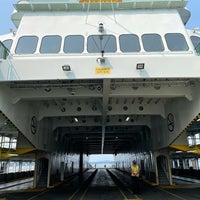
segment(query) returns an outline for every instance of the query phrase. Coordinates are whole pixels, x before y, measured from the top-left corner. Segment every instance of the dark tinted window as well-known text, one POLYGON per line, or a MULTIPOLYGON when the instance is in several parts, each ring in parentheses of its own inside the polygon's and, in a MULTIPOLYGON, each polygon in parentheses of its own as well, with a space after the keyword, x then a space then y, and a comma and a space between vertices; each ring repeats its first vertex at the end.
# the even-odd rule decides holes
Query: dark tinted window
POLYGON ((10 50, 11 46, 12 46, 13 40, 12 39, 8 39, 8 40, 3 41, 3 43, 6 48, 10 50))
POLYGON ((172 51, 187 51, 189 49, 186 41, 184 36, 182 34, 178 33, 169 33, 165 35, 165 37, 167 44, 169 50, 172 51))
POLYGON ((191 36, 191 40, 194 46, 195 49, 198 45, 199 43, 200 45, 200 37, 196 36, 191 36))
POLYGON ((61 40, 62 40, 61 36, 46 36, 44 37, 43 38, 41 43, 40 52, 40 53, 44 54, 53 53, 58 53, 60 51, 61 45, 61 40))
POLYGON ((164 51, 164 48, 162 40, 160 35, 156 34, 146 34, 142 35, 142 40, 144 48, 145 51, 150 52, 159 52, 164 51))
POLYGON ((116 39, 115 36, 111 35, 92 35, 88 37, 87 46, 89 54, 90 53, 98 53, 103 51, 104 52, 115 52, 117 49, 116 43, 116 39))
POLYGON ((133 34, 122 34, 124 35, 120 35, 119 40, 120 46, 120 50, 123 52, 139 52, 141 48, 140 49, 139 39, 137 35, 133 34))
POLYGON ((24 36, 20 38, 19 37, 18 43, 16 49, 15 53, 16 52, 18 54, 31 54, 35 52, 36 50, 37 45, 38 41, 38 37, 36 36, 24 36))
POLYGON ((0 43, 0 59, 5 59, 6 57, 6 50, 4 46, 3 47, 2 43, 0 43))
POLYGON ((69 35, 71 36, 67 36, 65 37, 64 48, 64 52, 67 53, 82 53, 84 49, 84 37, 80 35, 69 35))

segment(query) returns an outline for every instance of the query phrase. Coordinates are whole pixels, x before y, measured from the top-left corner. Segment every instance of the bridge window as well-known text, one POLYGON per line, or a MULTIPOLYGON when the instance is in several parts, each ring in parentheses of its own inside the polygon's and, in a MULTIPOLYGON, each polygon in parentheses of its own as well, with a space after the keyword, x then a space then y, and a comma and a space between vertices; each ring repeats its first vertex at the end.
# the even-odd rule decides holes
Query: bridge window
POLYGON ((84 37, 80 35, 69 35, 71 36, 67 36, 65 37, 64 46, 64 52, 67 53, 82 53, 84 49, 84 37))
POLYGON ((15 138, 11 138, 10 143, 10 149, 16 149, 17 143, 17 139, 15 138))
POLYGON ((194 136, 189 136, 187 137, 188 143, 189 146, 193 146, 195 144, 194 140, 194 136))
POLYGON ((62 40, 61 36, 53 35, 51 36, 46 36, 42 38, 41 46, 40 49, 40 53, 45 54, 54 53, 58 53, 60 51, 61 45, 61 40, 62 40))
POLYGON ((139 52, 141 50, 138 36, 134 34, 122 34, 124 35, 120 35, 119 39, 120 47, 121 51, 124 52, 139 52))
POLYGON ((200 37, 196 36, 192 36, 190 37, 192 42, 194 46, 195 49, 199 44, 200 46, 200 37))
POLYGON ((200 145, 200 133, 196 133, 195 136, 195 141, 196 145, 200 145))
POLYGON ((2 137, 2 148, 7 148, 8 150, 10 142, 10 138, 5 136, 6 137, 2 137))
POLYGON ((18 54, 33 54, 36 50, 37 45, 38 41, 38 37, 36 36, 24 36, 20 38, 19 38, 17 46, 15 52, 18 54))
POLYGON ((164 51, 164 46, 160 35, 156 34, 144 34, 143 36, 142 34, 142 38, 144 49, 145 51, 150 52, 159 52, 164 51))
POLYGON ((117 48, 116 44, 116 40, 115 36, 111 35, 92 35, 88 37, 88 39, 87 48, 89 53, 93 53, 110 52, 116 52, 117 48))
POLYGON ((2 42, 6 48, 10 50, 11 46, 12 46, 13 40, 11 39, 7 39, 9 40, 6 40, 2 42))
POLYGON ((0 137, 0 148, 11 149, 16 149, 17 143, 17 139, 13 137, 1 136, 0 137))
POLYGON ((182 34, 178 33, 167 33, 165 36, 165 37, 167 44, 169 50, 172 51, 186 51, 190 48, 188 46, 185 38, 182 34))

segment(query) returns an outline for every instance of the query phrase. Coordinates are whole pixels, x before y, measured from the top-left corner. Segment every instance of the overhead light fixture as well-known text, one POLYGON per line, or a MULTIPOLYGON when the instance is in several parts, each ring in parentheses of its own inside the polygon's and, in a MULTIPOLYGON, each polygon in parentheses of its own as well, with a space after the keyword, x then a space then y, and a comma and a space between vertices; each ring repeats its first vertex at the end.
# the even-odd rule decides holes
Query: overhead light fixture
POLYGON ((130 117, 126 117, 125 121, 128 122, 130 119, 130 117))
POLYGON ((63 65, 62 68, 63 71, 71 71, 71 69, 70 65, 63 65))
POLYGON ((78 122, 78 118, 74 117, 76 118, 74 118, 75 122, 78 122))
POLYGON ((8 154, 8 156, 12 157, 16 157, 20 155, 18 154, 10 153, 12 154, 8 154))
POLYGON ((144 63, 137 63, 136 68, 137 70, 141 70, 144 69, 145 65, 144 63))
POLYGON ((177 151, 174 153, 182 153, 184 151, 177 151))

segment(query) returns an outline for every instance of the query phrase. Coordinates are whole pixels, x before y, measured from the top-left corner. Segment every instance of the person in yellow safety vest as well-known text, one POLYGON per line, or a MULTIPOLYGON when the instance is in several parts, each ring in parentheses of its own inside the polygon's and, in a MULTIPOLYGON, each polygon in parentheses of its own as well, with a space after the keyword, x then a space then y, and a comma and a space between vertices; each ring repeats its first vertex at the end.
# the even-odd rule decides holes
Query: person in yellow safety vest
POLYGON ((140 172, 139 166, 137 164, 135 160, 134 160, 131 166, 131 170, 132 186, 132 190, 135 195, 136 193, 139 194, 141 193, 140 188, 140 184, 139 180, 140 172))

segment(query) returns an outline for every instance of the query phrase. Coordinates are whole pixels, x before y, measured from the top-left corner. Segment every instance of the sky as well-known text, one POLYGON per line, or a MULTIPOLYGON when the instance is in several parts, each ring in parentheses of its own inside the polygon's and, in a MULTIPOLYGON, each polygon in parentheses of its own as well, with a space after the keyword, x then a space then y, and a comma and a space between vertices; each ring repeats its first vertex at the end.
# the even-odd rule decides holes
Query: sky
POLYGON ((100 155, 94 154, 95 155, 90 155, 89 162, 94 162, 102 160, 107 161, 114 161, 114 156, 109 154, 100 155))
MULTIPOLYGON (((0 0, 0 35, 9 33, 10 29, 14 29, 15 31, 15 27, 11 20, 11 15, 13 11, 13 4, 17 3, 19 1, 17 0, 0 0)), ((187 6, 187 7, 191 12, 191 17, 186 27, 190 29, 198 27, 200 28, 200 0, 189 0, 187 6)))

